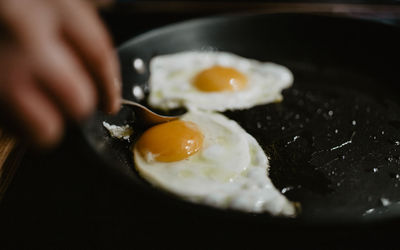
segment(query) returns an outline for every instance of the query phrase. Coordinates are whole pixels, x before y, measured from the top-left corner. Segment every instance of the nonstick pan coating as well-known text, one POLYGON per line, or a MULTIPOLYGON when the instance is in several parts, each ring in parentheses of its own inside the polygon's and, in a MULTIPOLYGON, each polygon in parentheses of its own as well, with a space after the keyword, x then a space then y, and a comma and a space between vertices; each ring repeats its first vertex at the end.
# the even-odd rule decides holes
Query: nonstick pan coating
POLYGON ((259 222, 269 221, 331 224, 336 223, 361 223, 400 218, 400 157, 400 119, 398 67, 400 36, 399 28, 375 22, 339 17, 292 14, 229 16, 199 19, 158 29, 142 35, 127 42, 118 49, 123 79, 123 97, 135 101, 132 91, 133 86, 139 86, 147 93, 148 70, 138 72, 133 66, 133 61, 138 58, 144 61, 146 67, 153 56, 189 50, 214 50, 231 52, 244 57, 286 65, 294 74, 294 86, 284 91, 284 100, 279 103, 257 106, 247 110, 224 112, 226 116, 237 121, 245 130, 256 138, 271 159, 270 177, 276 186, 290 199, 302 203, 302 211, 297 219, 272 218, 268 214, 254 215, 231 211, 224 211, 185 202, 152 187, 138 175, 133 166, 129 143, 119 141, 110 137, 102 125, 103 120, 117 124, 132 123, 135 130, 135 116, 128 108, 124 107, 117 116, 112 117, 98 112, 82 127, 83 135, 99 157, 108 163, 109 169, 135 188, 154 195, 155 199, 164 199, 200 213, 214 213, 238 218, 253 219, 259 222))

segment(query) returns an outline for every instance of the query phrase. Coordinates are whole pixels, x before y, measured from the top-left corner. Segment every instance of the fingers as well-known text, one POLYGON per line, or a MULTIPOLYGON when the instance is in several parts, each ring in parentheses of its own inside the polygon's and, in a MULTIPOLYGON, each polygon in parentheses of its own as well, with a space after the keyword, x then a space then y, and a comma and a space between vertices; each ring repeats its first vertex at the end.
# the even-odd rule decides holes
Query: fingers
POLYGON ((100 21, 96 13, 86 2, 80 1, 60 1, 63 5, 63 10, 62 15, 66 15, 62 19, 62 25, 65 36, 78 52, 91 72, 94 79, 100 92, 101 101, 106 111, 114 113, 118 111, 120 107, 120 94, 121 90, 119 78, 119 67, 117 59, 109 37, 104 27, 100 21))
POLYGON ((10 81, 6 88, 2 88, 2 102, 7 113, 13 115, 8 119, 12 119, 13 123, 11 123, 13 129, 18 131, 24 135, 24 138, 42 147, 48 147, 53 145, 61 139, 63 132, 63 121, 62 116, 58 109, 37 86, 29 75, 19 71, 10 76, 8 80, 10 81))
POLYGON ((5 103, 10 120, 17 121, 21 130, 33 141, 40 145, 51 145, 59 140, 62 134, 64 121, 68 119, 80 120, 93 111, 100 99, 106 111, 115 112, 119 110, 121 90, 119 76, 119 65, 109 37, 97 15, 88 2, 81 0, 22 0, 18 1, 10 0, 1 0, 0 5, 0 21, 11 34, 4 42, 11 46, 18 53, 0 52, 0 75, 0 103, 5 103), (19 62, 10 67, 9 58, 20 58, 19 62), (17 69, 10 73, 6 68, 17 69))
POLYGON ((68 116, 79 121, 94 111, 97 101, 97 95, 94 83, 89 75, 85 70, 79 59, 68 46, 61 41, 57 41, 57 38, 50 38, 47 41, 43 42, 41 47, 36 49, 35 53, 43 55, 40 57, 35 55, 33 60, 32 58, 35 75, 44 89, 68 116))
MULTIPOLYGON (((120 104, 120 93, 119 68, 117 59, 106 31, 92 7, 86 1, 76 0, 38 1, 34 4, 30 1, 24 0, 30 8, 23 8, 19 5, 15 4, 9 4, 14 8, 8 7, 7 12, 18 13, 18 15, 9 15, 8 22, 13 28, 18 38, 29 53, 35 52, 37 48, 45 44, 50 36, 59 36, 58 41, 64 41, 64 45, 68 43, 69 50, 77 60, 69 60, 80 62, 83 71, 89 71, 89 77, 95 85, 104 109, 109 112, 115 112, 119 110, 120 104)), ((43 55, 49 54, 49 51, 42 51, 43 55)))
POLYGON ((2 0, 0 3, 0 19, 4 27, 16 41, 15 42, 28 49, 34 48, 36 46, 51 33, 55 33, 58 25, 58 18, 52 7, 44 1, 38 0, 35 1, 25 0, 16 1, 12 0, 2 0))

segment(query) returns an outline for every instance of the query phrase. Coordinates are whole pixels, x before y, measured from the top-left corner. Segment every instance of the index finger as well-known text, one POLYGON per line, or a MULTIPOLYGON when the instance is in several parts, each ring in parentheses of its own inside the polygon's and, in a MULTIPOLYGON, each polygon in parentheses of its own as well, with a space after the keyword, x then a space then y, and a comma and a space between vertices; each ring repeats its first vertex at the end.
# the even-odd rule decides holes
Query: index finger
POLYGON ((102 103, 105 110, 109 112, 117 112, 120 107, 120 99, 121 91, 118 61, 109 36, 105 28, 101 22, 95 11, 89 4, 84 1, 74 1, 57 1, 60 5, 62 13, 61 19, 63 31, 66 39, 71 44, 90 71, 99 90, 102 103))

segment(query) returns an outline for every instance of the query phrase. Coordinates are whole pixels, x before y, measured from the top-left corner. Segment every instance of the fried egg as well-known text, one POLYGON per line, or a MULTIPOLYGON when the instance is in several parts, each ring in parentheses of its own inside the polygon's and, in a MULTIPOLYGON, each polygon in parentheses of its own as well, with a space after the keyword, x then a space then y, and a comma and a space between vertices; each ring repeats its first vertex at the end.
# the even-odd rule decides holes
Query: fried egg
POLYGON ((267 157, 260 146, 254 138, 243 130, 235 121, 231 120, 220 114, 193 110, 188 112, 178 120, 154 126, 144 132, 133 147, 133 151, 135 166, 141 176, 157 187, 165 190, 191 202, 204 204, 223 209, 231 209, 257 213, 267 212, 273 215, 295 216, 296 212, 296 205, 291 202, 276 189, 268 176, 269 162, 267 157))
POLYGON ((150 72, 149 85, 150 89, 149 104, 154 107, 167 110, 183 106, 189 109, 198 109, 210 111, 221 111, 237 109, 244 109, 252 107, 256 105, 280 101, 282 100, 282 90, 292 85, 293 80, 293 76, 290 70, 283 66, 274 63, 258 61, 244 58, 234 54, 226 52, 211 52, 191 51, 159 56, 152 59, 150 63, 150 72))

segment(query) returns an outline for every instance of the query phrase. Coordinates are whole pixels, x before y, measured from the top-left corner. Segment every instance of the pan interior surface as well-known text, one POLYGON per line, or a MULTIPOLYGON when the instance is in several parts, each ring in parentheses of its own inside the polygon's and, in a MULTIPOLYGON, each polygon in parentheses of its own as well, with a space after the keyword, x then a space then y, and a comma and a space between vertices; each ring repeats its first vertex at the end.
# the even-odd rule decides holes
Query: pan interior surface
MULTIPOLYGON (((249 133, 254 136, 270 158, 270 176, 276 187, 290 199, 301 203, 302 211, 297 220, 307 222, 331 223, 341 221, 347 223, 375 221, 400 217, 400 116, 398 71, 393 63, 399 58, 400 31, 395 27, 368 21, 334 17, 291 14, 276 15, 235 16, 201 19, 170 26, 149 32, 131 40, 119 48, 119 55, 122 69, 124 98, 140 101, 146 105, 146 99, 138 99, 133 93, 134 86, 148 94, 147 80, 149 76, 148 64, 153 56, 191 50, 208 50, 227 51, 244 57, 281 64, 289 68, 294 76, 294 85, 283 92, 283 102, 257 106, 244 110, 227 111, 223 114, 236 121, 249 133), (139 70, 135 69, 134 64, 139 58, 146 68, 139 70)), ((134 169, 129 143, 110 138, 102 125, 103 120, 116 124, 133 124, 135 130, 135 115, 128 109, 124 107, 117 116, 111 117, 99 112, 83 126, 83 133, 92 148, 104 159, 109 162, 110 169, 121 174, 128 182, 154 192, 158 192, 141 179, 134 169)), ((272 219, 267 215, 250 215, 267 220, 272 219)), ((239 213, 234 216, 248 216, 239 213)))

